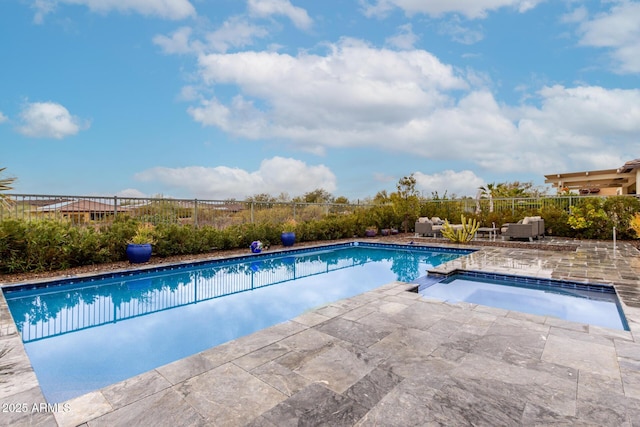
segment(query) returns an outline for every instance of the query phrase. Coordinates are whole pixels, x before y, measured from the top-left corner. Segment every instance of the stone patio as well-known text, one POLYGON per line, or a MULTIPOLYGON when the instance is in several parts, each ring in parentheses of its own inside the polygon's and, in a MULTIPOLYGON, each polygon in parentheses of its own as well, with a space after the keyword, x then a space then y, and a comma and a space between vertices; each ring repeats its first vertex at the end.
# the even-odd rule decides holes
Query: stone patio
MULTIPOLYGON (((450 304, 425 299, 408 290, 413 286, 396 281, 355 297, 331 303, 296 318, 55 406, 47 407, 5 302, 0 294, 0 348, 8 352, 0 361, 0 425, 103 426, 126 425, 287 426, 310 425, 349 426, 476 425, 480 426, 549 425, 640 426, 640 252, 622 241, 614 251, 611 242, 579 242, 576 252, 480 246, 480 250, 434 269, 440 273, 461 269, 612 284, 620 296, 631 331, 620 331, 471 304, 450 304)), ((443 245, 443 241, 414 238, 414 244, 443 245)), ((560 242, 546 238, 549 247, 560 242)))

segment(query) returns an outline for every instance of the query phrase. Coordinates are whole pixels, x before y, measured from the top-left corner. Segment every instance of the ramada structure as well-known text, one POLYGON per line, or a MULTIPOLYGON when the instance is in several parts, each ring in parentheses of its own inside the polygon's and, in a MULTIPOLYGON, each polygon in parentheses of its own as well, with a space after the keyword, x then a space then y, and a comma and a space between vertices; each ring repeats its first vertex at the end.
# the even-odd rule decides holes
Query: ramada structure
POLYGON ((561 173, 545 175, 545 183, 553 185, 559 192, 568 191, 576 191, 582 194, 618 195, 633 194, 638 194, 637 183, 640 182, 640 158, 626 162, 623 166, 616 169, 561 173))

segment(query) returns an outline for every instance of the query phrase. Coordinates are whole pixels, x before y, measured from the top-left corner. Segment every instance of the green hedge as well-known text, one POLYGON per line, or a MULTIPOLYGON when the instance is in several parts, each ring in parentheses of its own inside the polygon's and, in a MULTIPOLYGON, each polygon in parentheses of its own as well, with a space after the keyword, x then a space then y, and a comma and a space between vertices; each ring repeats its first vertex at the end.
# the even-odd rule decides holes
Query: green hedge
MULTIPOLYGON (((79 266, 126 260, 126 245, 135 233, 140 222, 129 218, 120 218, 110 225, 99 228, 78 227, 66 222, 47 219, 30 221, 7 219, 0 222, 0 273, 36 272, 58 270, 79 266)), ((637 198, 621 197, 588 198, 573 208, 571 213, 559 207, 525 210, 514 213, 497 213, 465 214, 469 218, 474 218, 484 225, 490 225, 493 221, 498 226, 508 222, 514 222, 528 215, 540 215, 544 218, 547 234, 555 236, 602 239, 611 239, 613 225, 617 230, 618 239, 633 239, 638 237, 630 226, 630 222, 634 215, 640 211, 640 202, 637 198)), ((202 253, 218 250, 248 248, 253 240, 260 240, 266 245, 280 245, 281 224, 270 222, 234 225, 221 230, 208 226, 198 228, 188 225, 160 223, 155 228, 154 255, 162 257, 202 253)), ((311 219, 297 224, 295 229, 297 242, 329 240, 354 237, 363 237, 367 228, 401 228, 403 219, 388 206, 379 206, 371 208, 363 208, 348 214, 331 214, 321 219, 311 219)), ((420 212, 424 216, 438 216, 452 218, 457 209, 450 208, 447 212, 420 212)))

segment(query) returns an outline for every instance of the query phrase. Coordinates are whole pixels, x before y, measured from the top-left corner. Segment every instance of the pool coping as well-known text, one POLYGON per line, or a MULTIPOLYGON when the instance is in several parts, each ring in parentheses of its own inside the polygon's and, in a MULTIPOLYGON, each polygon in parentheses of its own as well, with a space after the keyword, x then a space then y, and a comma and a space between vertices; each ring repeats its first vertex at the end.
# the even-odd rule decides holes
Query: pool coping
MULTIPOLYGON (((11 376, 11 384, 3 386, 0 391, 3 401, 9 398, 21 399, 20 401, 41 405, 46 402, 39 388, 38 383, 12 319, 4 297, 4 293, 0 291, 0 337, 5 345, 11 341, 13 354, 11 360, 15 369, 11 376)), ((28 416, 29 422, 40 421, 55 422, 59 425, 74 425, 78 417, 70 417, 65 405, 40 412, 31 412, 28 416)), ((95 412, 88 408, 82 410, 81 422, 85 422, 98 417, 113 412, 114 408, 105 411, 106 406, 99 404, 95 412)), ((633 342, 634 335, 640 335, 640 310, 633 308, 632 330, 628 335, 633 342)), ((414 286, 406 283, 396 283, 382 286, 374 292, 393 287, 395 293, 409 290, 414 286)), ((93 399, 100 394, 100 390, 72 400, 76 403, 93 399)), ((334 245, 318 245, 309 250, 315 250, 334 245)), ((486 246, 476 249, 474 253, 487 250, 486 246)), ((188 262, 173 264, 177 266, 193 264, 188 262)), ((628 308, 620 298, 627 316, 628 308)), ((90 274, 76 276, 81 277, 95 276, 90 274)), ((450 271, 454 271, 459 268, 452 267, 450 271)), ((41 282, 50 282, 50 278, 41 282)), ((610 284, 616 289, 616 283, 610 284)), ((454 260, 446 264, 455 263, 454 260)))

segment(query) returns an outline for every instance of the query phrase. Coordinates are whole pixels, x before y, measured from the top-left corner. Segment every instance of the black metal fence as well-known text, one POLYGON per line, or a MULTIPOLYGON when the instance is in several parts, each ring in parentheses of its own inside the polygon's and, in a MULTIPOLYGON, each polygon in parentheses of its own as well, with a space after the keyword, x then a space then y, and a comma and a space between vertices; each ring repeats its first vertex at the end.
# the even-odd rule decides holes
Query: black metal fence
MULTIPOLYGON (((119 216, 127 216, 155 224, 165 223, 189 224, 194 226, 207 225, 223 228, 235 224, 263 222, 284 222, 288 220, 304 221, 314 219, 320 219, 331 213, 353 213, 357 208, 371 207, 371 204, 355 204, 245 201, 185 199, 82 196, 10 194, 0 199, 0 221, 10 218, 15 218, 28 220, 46 218, 51 218, 69 221, 75 225, 108 224, 119 216)), ((469 213, 508 212, 512 214, 554 207, 570 212, 572 207, 586 198, 625 197, 638 197, 634 195, 624 196, 565 195, 530 198, 491 199, 476 199, 470 198, 450 200, 421 199, 421 212, 429 216, 436 215, 453 218, 461 213, 469 213)))
POLYGON ((148 198, 53 195, 8 194, 0 202, 0 220, 11 218, 28 220, 50 218, 69 221, 74 224, 107 224, 119 216, 127 216, 155 224, 164 223, 190 224, 195 226, 210 225, 222 228, 233 224, 250 223, 264 221, 283 222, 290 219, 301 220, 319 219, 331 213, 349 213, 364 205, 354 204, 283 202, 262 202, 250 201, 148 198))

